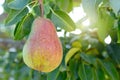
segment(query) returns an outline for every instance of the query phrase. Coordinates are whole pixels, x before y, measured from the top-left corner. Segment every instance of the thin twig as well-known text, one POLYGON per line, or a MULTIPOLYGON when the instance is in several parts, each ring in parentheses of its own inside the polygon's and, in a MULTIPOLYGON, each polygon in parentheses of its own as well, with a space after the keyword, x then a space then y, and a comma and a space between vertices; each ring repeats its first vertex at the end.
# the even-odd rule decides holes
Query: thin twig
POLYGON ((40 5, 41 17, 44 17, 44 9, 43 4, 43 0, 39 0, 40 5))

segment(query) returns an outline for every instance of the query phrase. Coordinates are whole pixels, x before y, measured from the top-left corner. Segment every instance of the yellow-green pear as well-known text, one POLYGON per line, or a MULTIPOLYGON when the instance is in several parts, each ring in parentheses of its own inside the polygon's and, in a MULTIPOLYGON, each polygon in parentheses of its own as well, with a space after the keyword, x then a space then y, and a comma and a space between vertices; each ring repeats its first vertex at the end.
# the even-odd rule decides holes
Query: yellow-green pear
POLYGON ((32 29, 28 38, 28 41, 27 39, 25 46, 24 44, 23 53, 23 59, 26 65, 33 69, 43 72, 50 72, 57 68, 60 64, 62 60, 63 55, 62 46, 56 32, 56 30, 53 23, 48 19, 39 17, 35 19, 32 26, 32 29))

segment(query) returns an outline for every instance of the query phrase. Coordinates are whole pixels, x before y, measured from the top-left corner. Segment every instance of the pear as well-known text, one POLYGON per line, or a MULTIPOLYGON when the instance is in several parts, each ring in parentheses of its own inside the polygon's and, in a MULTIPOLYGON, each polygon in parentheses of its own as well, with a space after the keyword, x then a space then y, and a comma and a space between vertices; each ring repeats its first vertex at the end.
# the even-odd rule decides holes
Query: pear
POLYGON ((35 19, 32 26, 32 29, 28 38, 28 41, 27 39, 25 46, 24 44, 23 53, 23 59, 26 65, 31 68, 42 72, 50 72, 57 68, 60 64, 62 60, 63 55, 62 46, 58 37, 56 33, 56 30, 53 23, 48 19, 39 17, 35 19))

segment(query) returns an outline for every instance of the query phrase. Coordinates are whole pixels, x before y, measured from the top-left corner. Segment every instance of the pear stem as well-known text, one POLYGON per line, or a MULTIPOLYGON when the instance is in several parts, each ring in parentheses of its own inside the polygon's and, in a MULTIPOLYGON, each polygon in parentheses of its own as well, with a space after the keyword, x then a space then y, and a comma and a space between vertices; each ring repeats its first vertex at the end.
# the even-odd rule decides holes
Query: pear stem
POLYGON ((39 0, 40 5, 41 17, 44 17, 44 9, 43 4, 43 0, 39 0))

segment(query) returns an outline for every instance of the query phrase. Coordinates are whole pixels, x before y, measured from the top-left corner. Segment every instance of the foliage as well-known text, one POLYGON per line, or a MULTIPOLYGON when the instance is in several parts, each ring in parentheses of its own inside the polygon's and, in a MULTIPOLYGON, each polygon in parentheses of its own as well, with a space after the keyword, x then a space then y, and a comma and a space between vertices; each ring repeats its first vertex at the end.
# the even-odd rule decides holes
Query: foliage
MULTIPOLYGON (((27 67, 24 63, 22 57, 22 50, 17 49, 16 51, 4 50, 0 49, 0 69, 3 71, 0 71, 0 80, 10 80, 8 79, 12 78, 15 80, 120 80, 120 5, 120 1, 118 0, 64 0, 44 0, 44 17, 49 18, 55 24, 57 32, 60 32, 61 30, 65 30, 64 35, 63 37, 60 37, 61 43, 62 43, 64 56, 61 64, 57 69, 52 72, 48 73, 44 73, 33 70, 27 67), (87 28, 83 25, 80 23, 85 20, 80 20, 76 23, 70 18, 68 14, 74 7, 79 6, 77 5, 82 5, 85 12, 87 16, 87 19, 89 19, 91 23, 87 28), (112 40, 110 44, 106 44, 104 41, 107 36, 110 36, 112 40), (82 30, 81 34, 77 34, 69 33, 72 31, 76 29, 82 30), (69 36, 66 35, 69 34, 69 36)), ((31 28, 32 23, 35 18, 41 15, 38 0, 6 0, 3 6, 4 6, 5 11, 8 15, 5 20, 5 24, 7 29, 8 28, 7 26, 15 25, 14 34, 14 39, 17 40, 26 40, 29 35, 31 28)))

